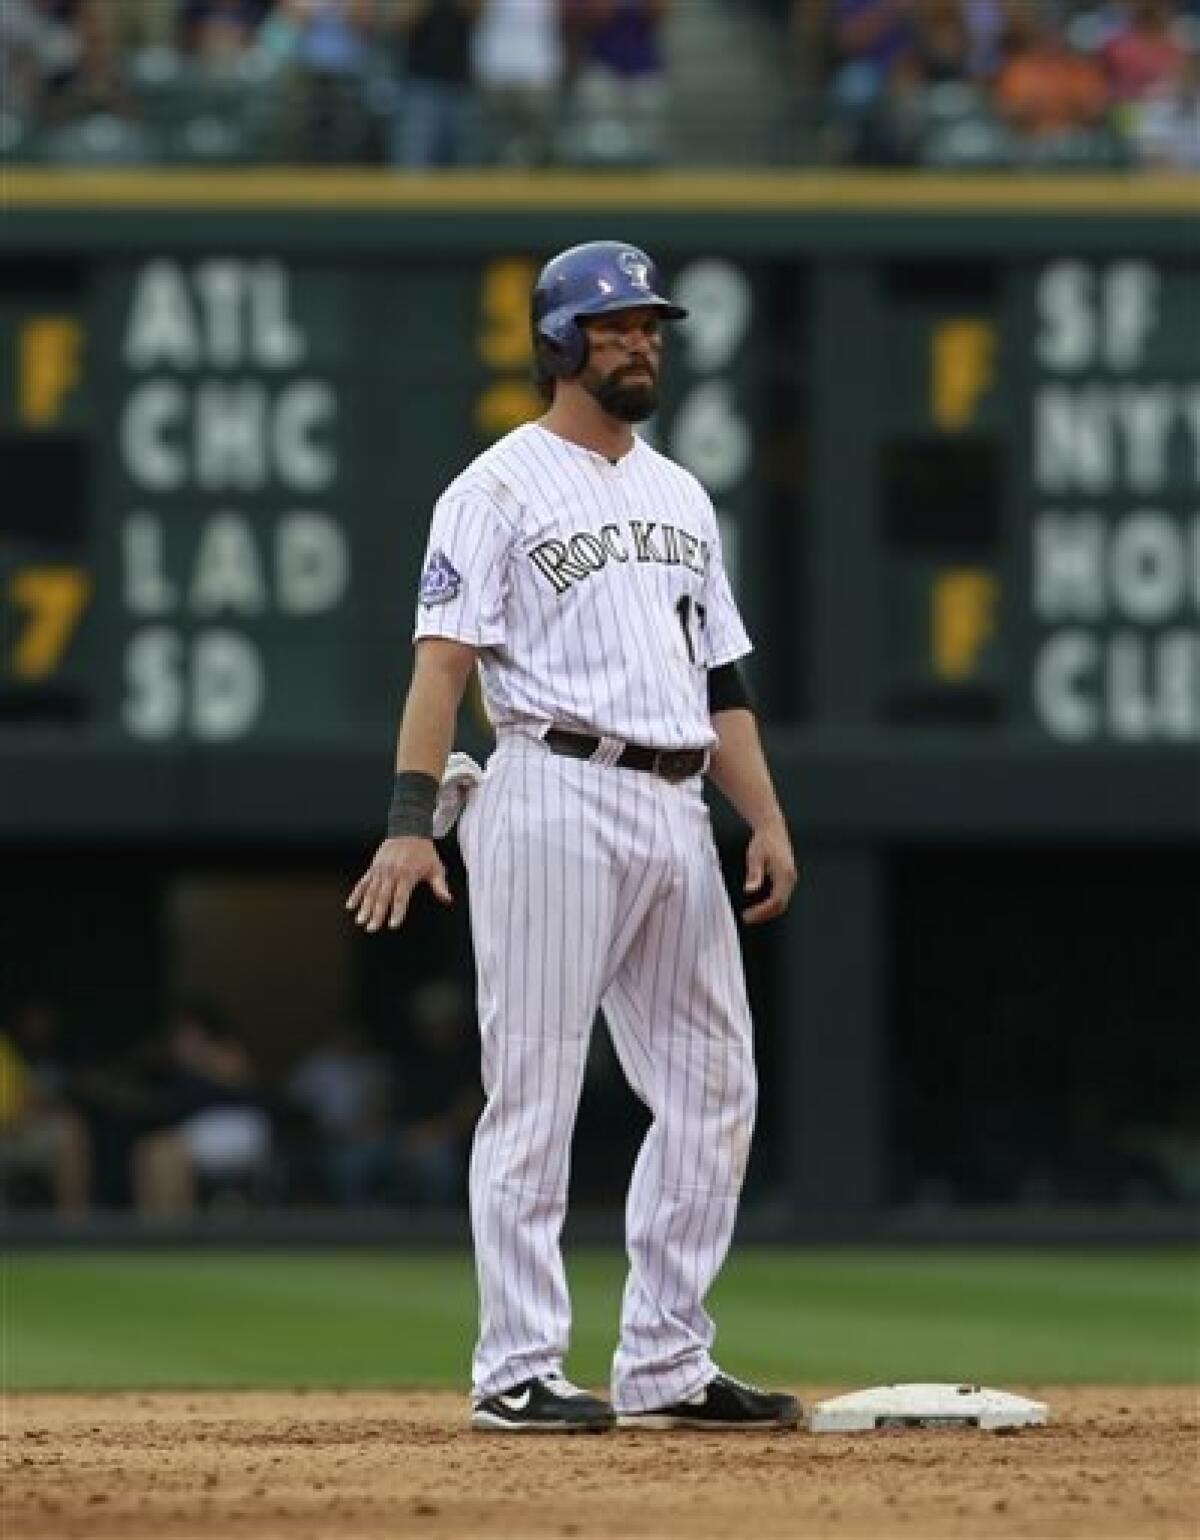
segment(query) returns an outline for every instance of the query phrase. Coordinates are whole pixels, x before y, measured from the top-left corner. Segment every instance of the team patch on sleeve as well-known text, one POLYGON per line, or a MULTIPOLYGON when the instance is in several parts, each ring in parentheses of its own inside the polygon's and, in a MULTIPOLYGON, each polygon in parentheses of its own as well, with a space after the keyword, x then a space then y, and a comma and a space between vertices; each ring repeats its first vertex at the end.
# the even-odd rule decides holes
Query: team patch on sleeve
POLYGON ((461 589, 462 579, 445 554, 436 549, 431 556, 420 581, 419 595, 420 601, 426 608, 447 602, 455 597, 461 589))

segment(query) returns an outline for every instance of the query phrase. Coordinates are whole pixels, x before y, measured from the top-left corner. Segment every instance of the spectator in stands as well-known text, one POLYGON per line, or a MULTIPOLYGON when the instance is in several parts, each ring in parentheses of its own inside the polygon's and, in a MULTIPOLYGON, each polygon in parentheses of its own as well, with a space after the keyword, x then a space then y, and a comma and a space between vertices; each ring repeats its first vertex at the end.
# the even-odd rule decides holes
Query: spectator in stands
POLYGON ((1168 169, 1200 171, 1200 59, 1188 57, 1174 80, 1157 88, 1147 96, 1128 131, 1143 164, 1168 169))
MULTIPOLYGON (((886 131, 887 153, 880 158, 899 164, 914 162, 922 158, 922 145, 937 100, 943 99, 946 87, 965 88, 970 74, 970 38, 961 0, 913 0, 911 35, 907 49, 896 58, 880 110, 881 125, 886 131)), ((962 107, 957 90, 953 99, 956 113, 962 107)))
POLYGON ((77 45, 68 20, 61 16, 48 0, 6 0, 0 7, 0 112, 21 122, 30 122, 41 113, 49 80, 72 66, 77 50, 77 45))
POLYGON ((1183 73, 1189 54, 1173 0, 1130 0, 1122 26, 1102 45, 1101 58, 1113 97, 1118 104, 1140 103, 1159 90, 1170 88, 1183 73))
POLYGON ((479 106, 474 87, 472 63, 472 39, 483 0, 396 0, 391 24, 403 40, 403 84, 392 151, 393 164, 410 169, 477 165, 480 154, 479 106))
POLYGON ((408 1030, 397 1050, 398 1081, 397 1090, 400 1119, 399 1168, 406 1198, 419 1205, 442 1206, 461 1203, 465 1196, 465 1178, 472 1132, 482 1106, 478 1056, 478 1037, 468 994, 454 980, 438 980, 418 988, 410 1002, 408 1030))
POLYGON ((664 157, 668 91, 662 35, 671 0, 568 0, 567 16, 571 42, 574 74, 571 93, 572 159, 630 164, 659 164, 664 157))
POLYGON ((1128 0, 1098 50, 1114 100, 1116 122, 1141 163, 1180 168, 1196 167, 1195 47, 1189 46, 1197 31, 1195 20, 1184 19, 1175 0, 1128 0))
POLYGON ((913 0, 911 47, 896 60, 883 120, 890 137, 888 160, 946 166, 993 165, 1004 162, 1006 149, 1004 131, 996 124, 990 101, 990 84, 1000 64, 1000 49, 1008 12, 1003 0, 913 0))
POLYGON ((49 997, 32 996, 18 1003, 6 1031, 0 1032, 0 1179, 31 1178, 46 1185, 58 1214, 75 1219, 89 1210, 92 1184, 92 1150, 87 1126, 71 1096, 61 1040, 61 1022, 58 1004, 49 997))
POLYGON ((69 14, 74 47, 69 64, 51 78, 46 115, 51 122, 66 123, 101 117, 129 121, 136 116, 135 105, 125 83, 123 63, 112 13, 104 0, 77 0, 69 14))
MULTIPOLYGON (((845 109, 857 112, 872 107, 888 90, 898 64, 912 53, 914 41, 913 0, 833 0, 830 29, 834 69, 832 88, 835 102, 845 109)), ((802 7, 805 0, 796 0, 802 7)))
POLYGON ((200 1185, 254 1184, 265 1172, 271 1148, 271 1124, 257 1092, 253 1065, 246 1046, 212 1009, 197 1002, 183 1002, 172 1011, 166 1038, 166 1069, 158 1091, 159 1127, 134 1145, 132 1169, 135 1201, 139 1213, 150 1218, 186 1217, 195 1210, 200 1185))
POLYGON ((553 158, 565 71, 565 57, 560 0, 484 0, 474 40, 473 67, 484 119, 486 160, 500 165, 521 168, 546 166, 553 158))
POLYGON ((162 1089, 164 1067, 160 1039, 144 1039, 118 1052, 102 1051, 82 1060, 75 1073, 73 1088, 91 1138, 95 1202, 105 1206, 124 1207, 130 1202, 132 1151, 137 1140, 171 1120, 172 1109, 164 1103, 162 1089))
POLYGON ((184 49, 199 62, 220 72, 242 57, 254 46, 258 32, 270 8, 271 0, 184 0, 181 15, 181 38, 184 49))
POLYGON ((285 137, 292 154, 304 162, 343 165, 375 159, 375 92, 381 81, 382 10, 378 0, 276 0, 276 16, 264 42, 267 49, 283 60, 286 70, 281 111, 286 120, 285 137))
POLYGON ((811 94, 823 71, 809 61, 817 58, 824 64, 826 79, 820 133, 827 157, 867 163, 893 163, 911 158, 911 149, 902 145, 906 87, 910 85, 916 32, 913 13, 916 0, 817 0, 816 11, 810 10, 806 0, 793 0, 792 32, 801 56, 801 86, 811 94))
POLYGON ((940 84, 964 82, 970 78, 972 71, 972 40, 962 0, 915 0, 911 46, 898 62, 905 80, 920 87, 940 84))
POLYGON ((997 110, 1018 141, 1067 158, 1084 158, 1089 142, 1103 125, 1109 104, 1109 93, 1100 65, 1070 48, 1063 36, 1031 7, 1022 5, 1011 9, 1005 38, 1006 58, 995 83, 994 98, 997 110))
MULTIPOLYGON (((287 1102, 306 1116, 312 1133, 301 1131, 301 1139, 316 1136, 315 1165, 323 1186, 340 1204, 357 1205, 388 1195, 394 1185, 396 1167, 393 1076, 385 1058, 373 1045, 366 1027, 349 1021, 302 1057, 290 1074, 286 1087, 287 1102)), ((310 1163, 302 1157, 299 1163, 302 1167, 310 1163)))
POLYGON ((1022 0, 961 0, 968 38, 969 70, 972 79, 982 82, 990 82, 999 70, 1002 60, 1001 52, 1009 9, 1022 0))

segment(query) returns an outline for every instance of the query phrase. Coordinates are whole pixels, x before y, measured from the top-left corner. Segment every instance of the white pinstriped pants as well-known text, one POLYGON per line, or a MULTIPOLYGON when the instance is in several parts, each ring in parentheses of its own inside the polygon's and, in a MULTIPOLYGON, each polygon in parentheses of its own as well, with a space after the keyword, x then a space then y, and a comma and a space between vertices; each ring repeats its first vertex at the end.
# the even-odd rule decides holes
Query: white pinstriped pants
POLYGON ((602 1006, 624 1072, 654 1118, 636 1162, 627 1201, 626 1228, 630 1266, 613 1369, 613 1401, 620 1411, 648 1410, 690 1394, 711 1378, 714 1326, 702 1304, 729 1247, 752 1134, 756 1101, 751 1025, 737 934, 697 780, 674 786, 648 773, 555 756, 536 739, 504 733, 459 828, 469 876, 486 1106, 477 1129, 471 1164, 471 1206, 480 1297, 480 1330, 472 1367, 474 1398, 500 1393, 527 1378, 562 1370, 569 1339, 570 1307, 559 1241, 567 1203, 570 1149, 595 1011, 602 1006))

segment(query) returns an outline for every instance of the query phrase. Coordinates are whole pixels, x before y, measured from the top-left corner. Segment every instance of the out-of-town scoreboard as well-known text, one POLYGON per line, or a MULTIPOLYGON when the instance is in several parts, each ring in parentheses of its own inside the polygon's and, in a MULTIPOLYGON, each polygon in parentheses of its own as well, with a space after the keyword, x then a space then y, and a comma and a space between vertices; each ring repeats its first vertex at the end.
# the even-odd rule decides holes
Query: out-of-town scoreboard
POLYGON ((1017 460, 1023 470, 1013 517, 1026 524, 1025 570, 1018 574, 1031 622, 1027 700, 1037 726, 1061 742, 1200 743, 1200 282, 1200 261, 1174 262, 1124 255, 1093 263, 1062 257, 1039 265, 1019 291, 1030 345, 1021 362, 1029 375, 1017 460))
POLYGON ((674 336, 655 440, 706 484, 719 510, 726 553, 759 647, 752 670, 764 717, 800 766, 921 762, 936 780, 956 764, 1001 784, 1009 760, 1134 762, 1140 789, 1161 769, 1168 825, 1200 830, 1200 194, 1187 184, 813 184, 778 179, 682 184, 467 181, 453 187, 261 178, 46 180, 12 177, 0 239, 0 823, 4 834, 351 833, 374 822, 377 807, 357 805, 367 763, 383 763, 406 677, 416 579, 435 495, 475 452, 540 409, 531 382, 526 297, 540 260, 573 240, 623 235, 653 249, 691 318, 674 336))

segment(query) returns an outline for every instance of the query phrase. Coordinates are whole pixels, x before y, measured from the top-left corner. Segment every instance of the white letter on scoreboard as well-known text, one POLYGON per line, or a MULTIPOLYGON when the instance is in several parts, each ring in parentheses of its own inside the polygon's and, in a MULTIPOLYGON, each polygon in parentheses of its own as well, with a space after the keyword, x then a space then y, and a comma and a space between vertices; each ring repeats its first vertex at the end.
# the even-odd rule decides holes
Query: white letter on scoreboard
POLYGON ((281 613, 307 615, 330 609, 341 601, 348 586, 350 563, 348 546, 344 532, 331 518, 319 512, 294 512, 281 518, 276 535, 276 582, 277 602, 281 613))
POLYGON ((177 264, 166 259, 149 262, 140 269, 135 283, 124 347, 126 361, 132 368, 144 370, 162 365, 183 369, 195 368, 201 361, 200 341, 187 279, 177 264))
POLYGON ((237 632, 226 630, 210 630, 200 635, 195 643, 193 664, 192 729, 199 740, 222 741, 241 736, 249 730, 260 713, 265 695, 265 676, 261 658, 248 638, 237 632))
POLYGON ((182 669, 183 642, 178 633, 168 627, 156 626, 139 631, 130 641, 125 657, 125 674, 129 692, 121 710, 125 726, 132 735, 140 739, 159 740, 172 736, 179 730, 184 704, 182 669))

